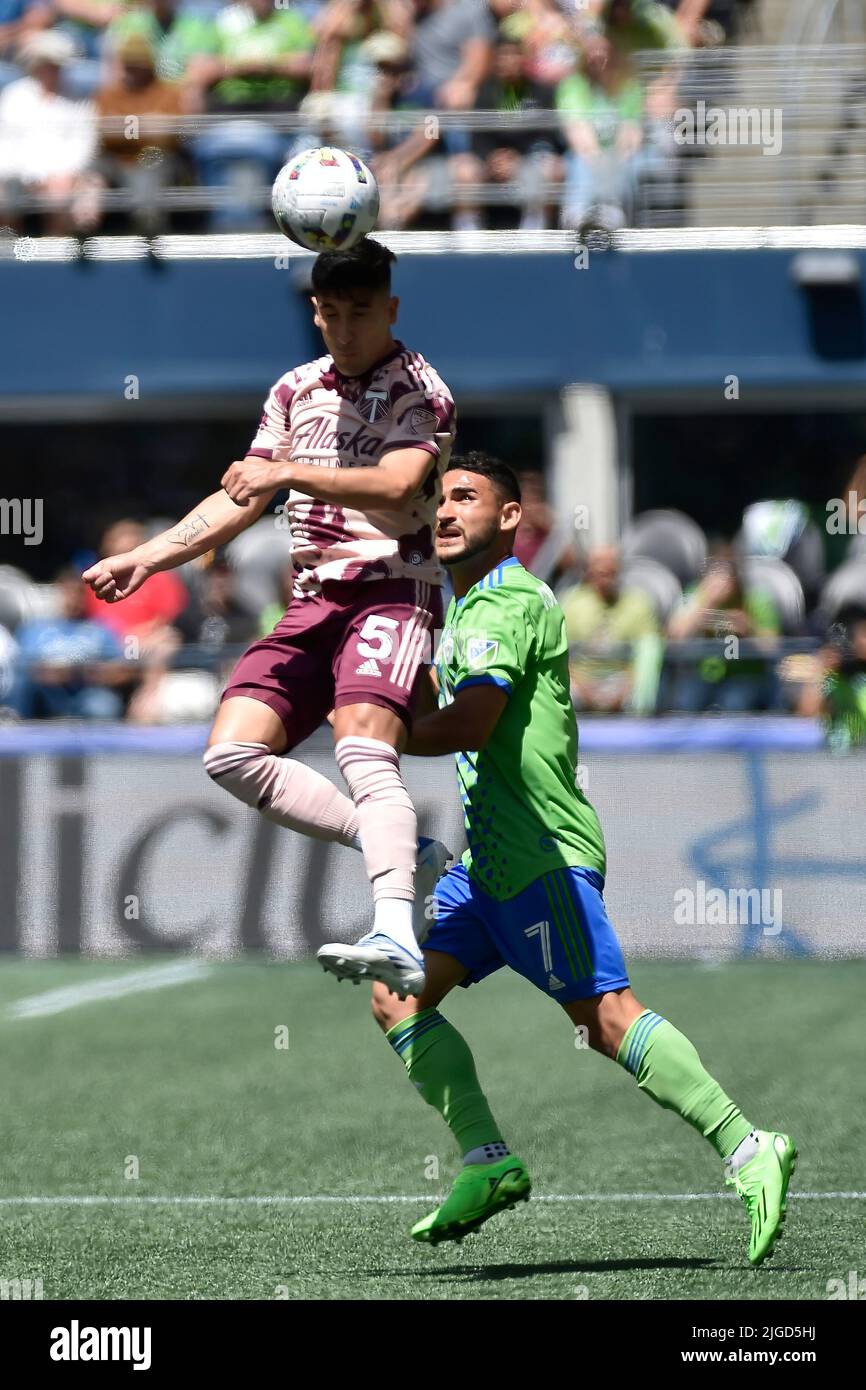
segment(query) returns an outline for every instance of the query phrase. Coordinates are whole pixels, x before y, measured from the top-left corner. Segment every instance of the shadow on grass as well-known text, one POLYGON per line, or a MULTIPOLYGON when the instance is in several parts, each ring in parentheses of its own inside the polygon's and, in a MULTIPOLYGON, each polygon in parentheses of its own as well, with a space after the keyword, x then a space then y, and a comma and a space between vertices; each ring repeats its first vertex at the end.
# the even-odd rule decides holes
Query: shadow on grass
MULTIPOLYGON (((485 1265, 444 1266, 423 1270, 411 1270, 411 1276, 417 1278, 433 1278, 454 1277, 469 1281, 490 1281, 531 1277, 541 1274, 567 1274, 671 1270, 700 1270, 718 1267, 713 1259, 662 1258, 649 1259, 597 1260, 516 1263, 485 1265)), ((365 1270, 370 1277, 400 1276, 405 1277, 410 1270, 365 1270)))

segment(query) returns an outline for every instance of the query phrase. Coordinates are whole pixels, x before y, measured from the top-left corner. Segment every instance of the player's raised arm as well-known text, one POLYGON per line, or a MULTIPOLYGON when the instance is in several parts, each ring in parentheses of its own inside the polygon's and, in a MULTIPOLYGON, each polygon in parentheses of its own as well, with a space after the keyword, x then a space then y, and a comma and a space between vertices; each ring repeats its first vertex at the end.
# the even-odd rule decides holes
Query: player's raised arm
POLYGON ((349 468, 328 468, 292 461, 264 460, 253 456, 232 464, 223 477, 222 484, 229 496, 241 507, 264 490, 273 492, 284 487, 335 505, 360 509, 401 510, 419 490, 436 459, 429 450, 418 446, 393 448, 383 455, 378 465, 349 468))
POLYGON ((175 526, 161 533, 131 551, 99 560, 81 575, 98 597, 107 602, 121 601, 139 589, 151 574, 176 567, 228 542, 254 522, 263 512, 275 489, 260 495, 247 505, 239 506, 222 489, 205 499, 175 526))

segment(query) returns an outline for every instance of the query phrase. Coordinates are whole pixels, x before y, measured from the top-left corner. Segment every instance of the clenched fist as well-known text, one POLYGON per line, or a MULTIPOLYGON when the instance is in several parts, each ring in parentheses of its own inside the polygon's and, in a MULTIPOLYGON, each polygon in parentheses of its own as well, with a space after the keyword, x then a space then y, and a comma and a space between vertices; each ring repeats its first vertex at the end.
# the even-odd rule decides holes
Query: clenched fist
POLYGON ((123 600, 139 589, 152 571, 130 552, 113 556, 100 560, 83 572, 82 579, 90 586, 97 598, 110 603, 123 600))
POLYGON ((283 483, 286 464, 276 464, 269 460, 249 457, 241 461, 233 462, 221 479, 221 485, 229 496, 237 505, 244 506, 254 497, 277 490, 283 483))

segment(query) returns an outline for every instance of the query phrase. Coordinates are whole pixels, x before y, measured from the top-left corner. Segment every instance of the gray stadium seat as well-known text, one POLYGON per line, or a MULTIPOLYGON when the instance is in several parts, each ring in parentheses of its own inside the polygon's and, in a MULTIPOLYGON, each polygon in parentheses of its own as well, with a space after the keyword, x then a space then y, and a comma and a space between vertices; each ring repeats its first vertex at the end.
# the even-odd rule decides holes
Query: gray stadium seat
POLYGON ((12 633, 23 622, 35 617, 46 616, 51 607, 42 591, 51 587, 38 585, 25 574, 13 566, 3 565, 0 569, 0 624, 12 633))
POLYGON ((648 558, 671 570, 682 586, 695 581, 702 572, 707 553, 707 540, 701 528, 687 515, 671 508, 647 511, 635 518, 625 530, 622 540, 622 552, 625 562, 637 556, 648 558))
POLYGON ((670 616, 682 601, 682 588, 678 579, 667 567, 646 556, 637 555, 623 562, 620 584, 622 591, 639 590, 649 599, 660 627, 664 629, 670 616))
POLYGON ((802 586, 796 574, 786 562, 769 556, 746 556, 741 565, 744 582, 747 587, 767 593, 773 601, 778 612, 782 634, 793 635, 801 631, 805 610, 805 600, 802 586))
POLYGON ((825 579, 824 549, 822 536, 814 522, 810 521, 784 557, 786 562, 798 577, 808 600, 816 598, 820 591, 825 579))
POLYGON ((234 591, 237 601, 248 613, 257 615, 269 604, 280 600, 280 579, 291 560, 291 542, 288 530, 276 527, 274 513, 268 512, 250 528, 239 535, 226 547, 226 556, 235 573, 234 591))
POLYGON ((808 600, 815 600, 825 579, 824 546, 820 529, 808 517, 805 505, 793 500, 785 503, 759 502, 746 507, 743 525, 735 538, 734 545, 739 554, 776 558, 785 561, 798 577, 808 600), (787 513, 787 525, 780 524, 774 529, 767 521, 766 512, 787 513))
POLYGON ((829 579, 822 592, 818 611, 827 622, 832 622, 840 610, 850 605, 866 607, 866 557, 853 559, 843 564, 829 579))

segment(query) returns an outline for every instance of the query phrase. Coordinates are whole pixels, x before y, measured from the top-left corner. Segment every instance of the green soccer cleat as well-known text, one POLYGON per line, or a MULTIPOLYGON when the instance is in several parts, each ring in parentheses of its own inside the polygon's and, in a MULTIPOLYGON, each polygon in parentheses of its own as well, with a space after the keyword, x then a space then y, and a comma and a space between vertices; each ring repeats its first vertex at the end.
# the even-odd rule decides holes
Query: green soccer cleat
POLYGON ((727 1185, 734 1187, 743 1200, 751 1220, 749 1251, 749 1262, 756 1267, 768 1257, 781 1234, 786 1215, 786 1202, 788 1186, 796 1166, 797 1149, 790 1137, 781 1133, 758 1131, 759 1151, 733 1175, 726 1178, 727 1185))
POLYGON ((412 1228, 411 1235, 414 1240, 435 1244, 447 1240, 461 1241, 465 1235, 479 1228, 492 1216, 528 1199, 531 1191, 531 1181, 524 1163, 515 1155, 509 1155, 493 1163, 465 1165, 458 1175, 445 1201, 412 1228))

